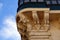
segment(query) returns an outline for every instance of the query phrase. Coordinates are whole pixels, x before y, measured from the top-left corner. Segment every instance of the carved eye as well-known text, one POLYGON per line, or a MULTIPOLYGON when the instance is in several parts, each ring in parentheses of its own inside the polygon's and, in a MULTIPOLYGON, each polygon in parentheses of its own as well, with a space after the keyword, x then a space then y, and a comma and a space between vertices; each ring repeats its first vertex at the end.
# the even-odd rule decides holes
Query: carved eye
POLYGON ((16 18, 16 22, 18 23, 20 19, 20 17, 18 15, 16 18))

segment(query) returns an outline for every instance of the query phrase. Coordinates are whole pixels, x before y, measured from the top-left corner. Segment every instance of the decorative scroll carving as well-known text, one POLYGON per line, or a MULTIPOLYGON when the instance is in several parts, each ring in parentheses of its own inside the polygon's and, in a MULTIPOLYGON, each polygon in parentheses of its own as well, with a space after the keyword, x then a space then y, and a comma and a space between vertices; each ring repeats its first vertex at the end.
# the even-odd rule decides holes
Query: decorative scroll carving
MULTIPOLYGON (((20 19, 17 19, 18 22, 17 22, 18 30, 21 35, 22 40, 29 40, 30 35, 28 34, 33 31, 35 32, 36 31, 38 33, 42 31, 42 33, 45 32, 47 34, 48 32, 46 32, 48 29, 49 28, 49 17, 48 18, 49 14, 47 12, 44 13, 44 19, 42 19, 44 21, 41 23, 39 22, 40 19, 39 19, 40 16, 36 15, 38 14, 37 11, 32 11, 32 19, 30 17, 31 15, 27 13, 27 14, 21 13, 19 14, 19 17, 16 17, 20 19), (27 15, 30 15, 30 16, 27 16, 27 15), (32 20, 33 19, 33 20, 32 20), (37 31, 38 31, 38 32, 37 31)), ((43 38, 44 37, 45 38, 44 36, 45 34, 44 34, 43 37, 41 36, 39 36, 43 38)), ((49 37, 50 34, 47 35, 45 35, 49 37)), ((43 16, 42 17, 43 17, 43 16)), ((37 37, 38 37, 38 36, 37 37)))
POLYGON ((45 11, 44 14, 44 22, 45 24, 44 25, 46 30, 48 31, 50 29, 49 26, 50 28, 49 23, 49 11, 45 11))
POLYGON ((27 27, 27 22, 28 22, 24 15, 22 14, 20 14, 19 18, 21 19, 18 20, 17 27, 18 25, 18 30, 21 35, 21 39, 24 40, 28 40, 28 36, 27 27))

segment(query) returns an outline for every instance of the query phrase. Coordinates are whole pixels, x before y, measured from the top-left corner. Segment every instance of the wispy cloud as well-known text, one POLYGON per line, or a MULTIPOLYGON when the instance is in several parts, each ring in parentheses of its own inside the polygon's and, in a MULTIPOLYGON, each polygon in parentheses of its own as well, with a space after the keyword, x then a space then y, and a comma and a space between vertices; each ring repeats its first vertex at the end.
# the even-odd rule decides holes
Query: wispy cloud
POLYGON ((9 39, 10 40, 9 38, 11 38, 11 40, 16 40, 21 40, 21 38, 17 30, 15 19, 14 18, 16 17, 10 16, 6 17, 3 21, 4 26, 1 30, 0 28, 0 37, 4 38, 2 39, 4 40, 8 40, 9 39))
POLYGON ((3 3, 0 3, 0 10, 3 6, 3 3))

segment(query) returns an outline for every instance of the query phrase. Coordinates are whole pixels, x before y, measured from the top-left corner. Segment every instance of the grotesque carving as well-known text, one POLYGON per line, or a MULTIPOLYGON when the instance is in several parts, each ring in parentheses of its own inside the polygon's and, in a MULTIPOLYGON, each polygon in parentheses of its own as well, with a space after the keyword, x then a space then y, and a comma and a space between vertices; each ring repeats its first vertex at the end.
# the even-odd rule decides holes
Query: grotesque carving
POLYGON ((59 35, 60 37, 60 11, 50 11, 47 9, 48 10, 44 9, 40 9, 40 11, 38 8, 34 10, 34 7, 33 9, 29 9, 21 11, 18 13, 16 18, 17 26, 18 30, 21 35, 21 39, 24 40, 60 40, 59 35))
POLYGON ((46 38, 46 39, 49 38, 50 34, 48 33, 48 29, 49 29, 49 23, 46 22, 49 21, 48 18, 46 18, 47 16, 49 16, 49 15, 46 15, 48 13, 46 12, 46 14, 44 14, 44 12, 41 11, 39 13, 37 11, 33 11, 31 12, 31 11, 23 12, 19 14, 17 17, 17 26, 18 26, 18 30, 21 35, 22 40, 31 40, 31 35, 33 40, 35 37, 33 37, 32 35, 38 36, 36 38, 38 37, 39 34, 41 34, 42 36, 39 36, 39 37, 41 37, 41 39, 45 39, 46 38), (36 34, 34 34, 35 31, 37 33, 37 35, 36 34), (44 32, 48 34, 43 34, 44 32), (45 18, 44 18, 44 15, 45 15, 45 18), (47 35, 44 37, 44 35, 47 35), (33 34, 30 34, 33 33, 33 34), (40 33, 40 32, 42 32, 40 33), (41 33, 42 33, 42 34, 41 33), (47 36, 47 37, 46 37, 47 36))

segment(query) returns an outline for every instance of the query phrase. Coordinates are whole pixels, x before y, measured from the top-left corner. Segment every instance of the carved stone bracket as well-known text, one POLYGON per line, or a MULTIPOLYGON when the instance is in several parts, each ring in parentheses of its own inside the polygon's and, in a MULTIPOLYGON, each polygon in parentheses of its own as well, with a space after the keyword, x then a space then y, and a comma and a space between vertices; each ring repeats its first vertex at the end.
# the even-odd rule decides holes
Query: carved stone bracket
MULTIPOLYGON (((38 40, 38 37, 40 37, 40 39, 39 40, 44 38, 44 39, 47 39, 48 38, 48 40, 49 40, 50 35, 48 31, 49 28, 49 9, 46 9, 46 10, 45 9, 36 9, 36 10, 33 10, 33 9, 32 10, 31 9, 29 10, 29 9, 27 9, 28 13, 26 15, 24 13, 27 13, 25 12, 26 10, 20 12, 20 13, 18 13, 19 17, 20 18, 19 21, 17 22, 18 30, 21 35, 22 38, 22 40, 29 40, 29 37, 30 39, 32 38, 37 38, 37 40, 38 40), (41 19, 43 20, 43 23, 40 24, 40 19, 39 19, 39 16, 37 15, 38 14, 37 11, 43 11, 44 14, 43 15, 44 15, 44 18, 41 19), (27 16, 31 14, 28 14, 29 12, 32 11, 32 19, 30 19, 30 16, 27 16), (30 33, 33 33, 30 35, 30 33), (34 35, 34 36, 31 36, 31 35, 34 35), (30 36, 32 37, 30 38, 30 36), (44 33, 46 33, 44 34, 44 33), (42 35, 42 36, 41 36, 42 35)), ((40 15, 40 14, 39 14, 40 15)), ((43 17, 43 16, 42 16, 43 17)))

